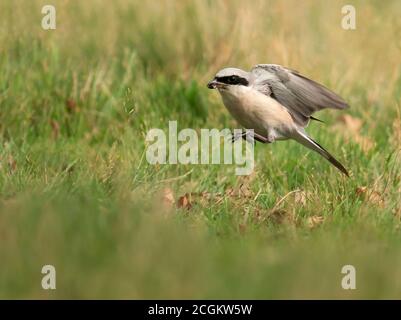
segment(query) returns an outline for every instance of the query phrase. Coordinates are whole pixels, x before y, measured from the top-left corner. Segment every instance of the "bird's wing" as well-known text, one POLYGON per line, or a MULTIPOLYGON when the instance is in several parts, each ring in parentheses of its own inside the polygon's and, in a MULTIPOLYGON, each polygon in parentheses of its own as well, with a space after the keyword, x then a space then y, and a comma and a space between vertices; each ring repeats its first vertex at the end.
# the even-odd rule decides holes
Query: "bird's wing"
POLYGON ((287 108, 294 119, 300 125, 305 126, 309 121, 311 115, 315 112, 325 108, 344 109, 350 106, 339 96, 322 85, 298 73, 297 71, 285 68, 279 65, 269 64, 258 64, 250 71, 253 76, 252 87, 265 94, 271 96, 287 108))

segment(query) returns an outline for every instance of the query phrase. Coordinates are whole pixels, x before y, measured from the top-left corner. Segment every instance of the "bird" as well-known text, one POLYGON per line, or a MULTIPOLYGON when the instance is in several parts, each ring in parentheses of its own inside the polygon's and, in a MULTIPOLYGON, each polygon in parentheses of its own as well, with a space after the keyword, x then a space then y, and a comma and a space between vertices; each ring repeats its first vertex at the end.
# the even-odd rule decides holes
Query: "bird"
MULTIPOLYGON (((297 71, 277 64, 257 64, 249 72, 238 68, 228 67, 217 72, 215 76, 206 86, 210 89, 217 89, 221 96, 223 103, 230 113, 244 128, 253 130, 253 139, 263 143, 271 143, 278 141, 291 139, 316 152, 327 160, 349 178, 348 170, 323 147, 309 136, 305 130, 311 120, 322 121, 312 116, 314 112, 327 108, 343 110, 349 108, 348 103, 341 97, 321 84, 301 74, 297 71)), ((248 133, 245 131, 239 135, 245 139, 248 133)), ((233 136, 234 141, 240 136, 233 136)))

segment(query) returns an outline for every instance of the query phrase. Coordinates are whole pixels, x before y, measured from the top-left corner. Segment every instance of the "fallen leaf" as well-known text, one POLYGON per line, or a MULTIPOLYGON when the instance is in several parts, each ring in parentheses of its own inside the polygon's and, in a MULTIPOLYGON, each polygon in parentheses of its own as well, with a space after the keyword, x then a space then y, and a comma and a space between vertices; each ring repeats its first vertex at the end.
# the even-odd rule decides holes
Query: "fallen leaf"
POLYGON ((356 190, 356 195, 359 196, 360 196, 366 193, 367 189, 367 187, 365 186, 361 186, 363 187, 357 187, 356 190))
POLYGON ((288 223, 293 221, 293 217, 290 213, 285 210, 281 209, 277 209, 272 211, 271 211, 268 216, 268 220, 274 223, 275 224, 281 224, 288 223))
POLYGON ((307 202, 307 193, 304 191, 294 192, 294 199, 295 203, 301 205, 301 206, 305 206, 307 202))
POLYGON ((254 198, 254 194, 252 190, 251 189, 248 184, 241 184, 238 189, 239 197, 250 198, 254 198))
POLYGON ((240 226, 238 226, 240 234, 244 234, 246 231, 246 225, 242 223, 240 224, 238 225, 240 226))
POLYGON ((324 219, 324 217, 323 216, 315 215, 314 216, 308 217, 307 222, 308 227, 311 228, 311 229, 316 227, 323 223, 324 219))
POLYGON ((217 205, 224 201, 225 199, 230 198, 231 202, 234 206, 239 207, 243 206, 244 202, 254 198, 254 193, 248 186, 242 183, 236 188, 231 187, 227 188, 223 193, 219 192, 215 193, 207 192, 208 191, 186 193, 186 194, 180 197, 177 203, 177 208, 185 208, 190 209, 195 203, 200 204, 204 206, 208 206, 211 204, 217 205))
POLYGON ((365 153, 372 149, 375 145, 375 143, 370 139, 364 136, 359 135, 355 135, 354 138, 355 142, 356 142, 360 145, 362 149, 365 153))
POLYGON ((66 108, 69 113, 75 113, 79 111, 79 107, 78 109, 77 104, 73 99, 67 99, 66 102, 66 108))
POLYGON ((17 166, 17 162, 16 161, 12 156, 13 155, 9 155, 8 160, 8 164, 10 172, 12 173, 16 170, 17 166))
POLYGON ((393 211, 394 216, 399 220, 401 220, 401 207, 396 207, 398 208, 394 208, 393 211))
POLYGON ((51 119, 50 122, 50 123, 52 130, 53 138, 56 139, 58 138, 60 131, 60 127, 59 123, 55 120, 51 119))
POLYGON ((353 133, 359 133, 360 130, 362 126, 362 120, 358 118, 354 117, 353 117, 350 115, 344 114, 346 115, 341 115, 337 120, 338 122, 343 124, 347 129, 353 133))
POLYGON ((230 187, 231 188, 227 188, 224 193, 225 196, 231 197, 235 195, 235 191, 234 189, 230 187))
POLYGON ((372 204, 382 207, 384 207, 385 203, 384 198, 381 193, 375 190, 372 190, 365 186, 361 186, 356 189, 356 195, 366 201, 372 204))
POLYGON ((188 210, 192 208, 191 198, 191 194, 187 193, 185 195, 180 197, 178 200, 177 207, 179 208, 183 208, 188 210))
POLYGON ((168 208, 172 208, 174 206, 175 202, 173 191, 169 188, 164 188, 162 192, 162 201, 164 206, 168 208))
POLYGON ((347 115, 342 115, 337 119, 337 123, 332 127, 332 129, 342 134, 345 139, 349 141, 352 140, 358 144, 359 144, 361 148, 365 153, 372 149, 376 145, 370 138, 363 135, 360 132, 363 123, 361 119, 347 115))

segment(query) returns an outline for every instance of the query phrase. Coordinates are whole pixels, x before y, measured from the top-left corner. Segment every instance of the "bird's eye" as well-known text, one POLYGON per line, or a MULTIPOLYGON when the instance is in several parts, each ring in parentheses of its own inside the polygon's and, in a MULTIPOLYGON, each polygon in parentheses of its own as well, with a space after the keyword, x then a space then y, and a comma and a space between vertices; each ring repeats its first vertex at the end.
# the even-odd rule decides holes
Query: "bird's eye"
POLYGON ((229 79, 229 83, 232 84, 236 84, 237 82, 237 76, 233 75, 234 76, 230 76, 229 79))

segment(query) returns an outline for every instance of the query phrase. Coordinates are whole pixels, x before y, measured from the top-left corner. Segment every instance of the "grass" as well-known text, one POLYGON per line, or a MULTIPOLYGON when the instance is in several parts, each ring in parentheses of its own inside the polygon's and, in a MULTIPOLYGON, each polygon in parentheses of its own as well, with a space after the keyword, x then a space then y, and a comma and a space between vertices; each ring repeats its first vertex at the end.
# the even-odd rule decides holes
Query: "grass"
POLYGON ((400 97, 401 93, 401 30, 399 1, 352 1, 357 11, 357 30, 347 32, 341 28, 341 1, 220 1, 53 1, 57 11, 57 30, 43 31, 40 24, 43 1, 6 1, 0 4, 0 258, 0 298, 392 298, 398 298, 401 287, 400 197, 401 191, 400 153, 401 137, 400 97), (346 98, 352 108, 342 113, 331 110, 318 113, 327 124, 312 123, 307 131, 346 165, 353 176, 348 180, 322 159, 293 142, 279 142, 268 146, 256 145, 256 171, 249 177, 234 176, 234 165, 149 165, 144 158, 146 132, 153 127, 167 129, 169 120, 178 120, 178 128, 237 128, 216 93, 208 90, 205 85, 218 69, 228 65, 249 68, 258 63, 279 63, 298 70, 325 84, 346 98), (57 290, 44 291, 41 287, 41 267, 46 264, 55 265, 57 272, 57 290), (341 267, 347 264, 355 265, 357 272, 357 290, 341 289, 341 267), (350 117, 337 119, 343 113, 350 117))

